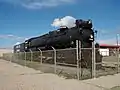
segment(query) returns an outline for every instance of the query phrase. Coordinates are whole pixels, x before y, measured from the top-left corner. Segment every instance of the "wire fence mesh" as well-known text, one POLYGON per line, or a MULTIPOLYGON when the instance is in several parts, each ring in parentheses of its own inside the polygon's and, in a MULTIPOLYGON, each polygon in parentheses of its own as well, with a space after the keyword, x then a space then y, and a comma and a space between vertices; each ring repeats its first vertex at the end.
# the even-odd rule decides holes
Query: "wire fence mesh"
POLYGON ((100 48, 80 48, 79 52, 78 49, 79 48, 70 48, 68 49, 58 49, 42 51, 41 50, 37 51, 26 52, 14 53, 8 53, 3 55, 3 59, 7 60, 11 62, 17 63, 24 66, 30 67, 35 69, 40 70, 43 72, 48 73, 54 73, 60 75, 58 76, 63 76, 67 78, 81 79, 86 79, 90 78, 99 77, 104 75, 108 75, 115 74, 120 72, 119 67, 120 69, 119 61, 120 57, 120 51, 117 47, 117 49, 110 49, 109 51, 99 52, 100 48), (98 55, 102 53, 104 53, 104 55, 98 55))
POLYGON ((102 56, 102 63, 96 63, 96 65, 101 65, 102 66, 101 69, 97 70, 96 71, 96 77, 98 77, 102 75, 110 75, 115 74, 120 72, 119 68, 120 68, 119 64, 120 60, 120 56, 119 58, 120 54, 119 48, 116 49, 109 49, 109 51, 104 51, 100 52, 105 54, 102 56))

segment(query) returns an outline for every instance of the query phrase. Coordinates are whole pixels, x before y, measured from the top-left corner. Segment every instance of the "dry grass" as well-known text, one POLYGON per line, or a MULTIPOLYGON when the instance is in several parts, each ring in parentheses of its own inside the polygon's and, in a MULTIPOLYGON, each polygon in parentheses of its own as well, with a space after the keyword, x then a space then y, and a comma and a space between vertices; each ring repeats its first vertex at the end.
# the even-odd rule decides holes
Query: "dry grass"
POLYGON ((0 57, 4 56, 3 55, 3 53, 11 53, 12 51, 12 49, 8 49, 0 48, 0 57))

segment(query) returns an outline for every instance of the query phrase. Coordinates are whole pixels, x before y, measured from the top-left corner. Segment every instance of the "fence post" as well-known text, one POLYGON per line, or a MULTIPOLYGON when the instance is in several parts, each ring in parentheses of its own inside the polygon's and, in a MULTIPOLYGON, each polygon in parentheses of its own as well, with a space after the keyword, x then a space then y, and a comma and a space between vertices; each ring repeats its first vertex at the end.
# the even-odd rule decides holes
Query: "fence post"
POLYGON ((81 70, 81 61, 80 63, 81 57, 81 42, 78 40, 76 40, 76 52, 77 64, 77 76, 78 80, 80 80, 81 70))
POLYGON ((79 50, 78 45, 78 40, 76 40, 76 53, 77 65, 77 79, 79 80, 80 75, 79 74, 79 64, 78 59, 79 61, 78 54, 78 48, 79 50))
POLYGON ((24 50, 25 56, 25 68, 26 66, 26 52, 24 50))
POLYGON ((15 56, 15 60, 13 61, 17 61, 18 58, 17 53, 16 51, 15 56))
POLYGON ((119 52, 120 48, 118 46, 117 51, 117 73, 119 73, 119 52))
POLYGON ((53 46, 52 48, 54 51, 54 66, 55 64, 54 70, 55 75, 56 73, 56 50, 53 46))
POLYGON ((37 49, 40 51, 40 59, 41 57, 40 63, 42 66, 42 52, 40 48, 37 49))
POLYGON ((10 61, 9 61, 11 64, 13 54, 11 53, 10 57, 10 61))
POLYGON ((92 45, 92 77, 95 78, 96 76, 96 60, 95 55, 96 57, 96 51, 95 53, 96 49, 95 51, 95 44, 93 40, 92 45))
POLYGON ((82 56, 81 57, 82 53, 81 49, 82 51, 81 46, 81 41, 79 41, 79 62, 78 60, 79 64, 79 70, 80 68, 79 72, 82 79, 82 72, 83 74, 82 67, 81 68, 82 65, 82 60, 81 58, 82 56))
POLYGON ((17 57, 17 51, 14 55, 14 60, 12 61, 16 61, 17 57))
POLYGON ((18 61, 18 51, 16 54, 16 61, 18 61))
MULTIPOLYGON (((14 53, 13 54, 13 62, 15 60, 15 56, 16 52, 14 53)), ((12 62, 12 61, 11 60, 11 62, 12 62)))
POLYGON ((14 60, 13 61, 17 60, 16 59, 16 53, 14 53, 14 60))
POLYGON ((17 54, 17 59, 18 57, 17 61, 19 61, 19 51, 17 54))
POLYGON ((17 54, 17 62, 19 59, 19 51, 17 54))
POLYGON ((31 58, 31 63, 33 59, 33 53, 31 49, 30 48, 31 58))
POLYGON ((12 54, 12 59, 9 61, 11 62, 15 60, 15 53, 12 54))
POLYGON ((20 60, 22 60, 22 52, 18 53, 20 54, 20 60))
POLYGON ((12 53, 8 53, 9 57, 9 62, 11 62, 12 57, 12 53), (9 56, 9 54, 10 54, 10 55, 9 56))

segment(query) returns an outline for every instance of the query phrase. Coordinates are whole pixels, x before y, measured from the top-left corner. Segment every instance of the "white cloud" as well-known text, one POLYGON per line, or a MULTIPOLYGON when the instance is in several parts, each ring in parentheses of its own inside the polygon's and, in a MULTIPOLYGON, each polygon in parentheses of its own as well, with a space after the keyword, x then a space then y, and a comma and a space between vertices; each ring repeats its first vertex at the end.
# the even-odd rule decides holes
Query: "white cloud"
POLYGON ((77 0, 0 0, 0 2, 5 2, 10 3, 16 5, 21 5, 26 8, 31 9, 40 9, 44 7, 53 7, 65 4, 71 4, 75 2, 77 0))
POLYGON ((76 1, 74 0, 27 0, 29 1, 25 0, 26 1, 22 2, 22 6, 23 6, 29 9, 40 9, 44 7, 53 7, 64 4, 74 3, 76 1))
POLYGON ((55 27, 66 26, 69 28, 76 26, 75 25, 75 23, 76 19, 74 17, 70 16, 66 16, 60 19, 61 18, 58 18, 54 19, 53 23, 51 25, 55 27))
POLYGON ((22 37, 17 36, 9 34, 7 35, 0 35, 0 39, 7 39, 20 40, 24 40, 24 38, 22 37))

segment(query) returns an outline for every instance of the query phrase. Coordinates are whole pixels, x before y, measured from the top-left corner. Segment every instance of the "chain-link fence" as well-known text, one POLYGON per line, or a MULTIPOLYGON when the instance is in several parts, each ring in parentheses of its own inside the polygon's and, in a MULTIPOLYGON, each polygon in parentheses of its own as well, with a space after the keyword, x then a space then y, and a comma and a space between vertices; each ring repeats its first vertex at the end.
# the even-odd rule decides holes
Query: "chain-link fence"
POLYGON ((102 75, 110 75, 115 74, 120 72, 119 68, 120 68, 119 64, 120 65, 119 61, 120 63, 120 49, 118 48, 114 48, 116 49, 110 49, 107 51, 108 50, 104 51, 101 51, 102 55, 103 53, 102 58, 102 63, 96 63, 96 65, 101 65, 102 66, 101 69, 96 70, 96 77, 98 77, 102 75))
POLYGON ((102 55, 100 54, 104 52, 99 52, 100 48, 95 48, 93 42, 93 47, 91 48, 82 48, 77 46, 76 48, 60 49, 56 49, 53 47, 52 46, 53 50, 51 50, 41 51, 39 48, 39 51, 34 51, 30 50, 30 52, 11 53, 8 53, 3 55, 3 59, 8 60, 11 62, 17 63, 22 65, 25 66, 30 67, 35 69, 40 70, 43 72, 48 73, 54 73, 67 78, 81 79, 85 79, 97 77, 101 76, 106 75, 114 74, 119 72, 119 59, 120 59, 119 55, 120 55, 119 51, 120 51, 117 47, 117 49, 112 49, 106 52, 107 51, 104 51, 105 55, 102 55))

